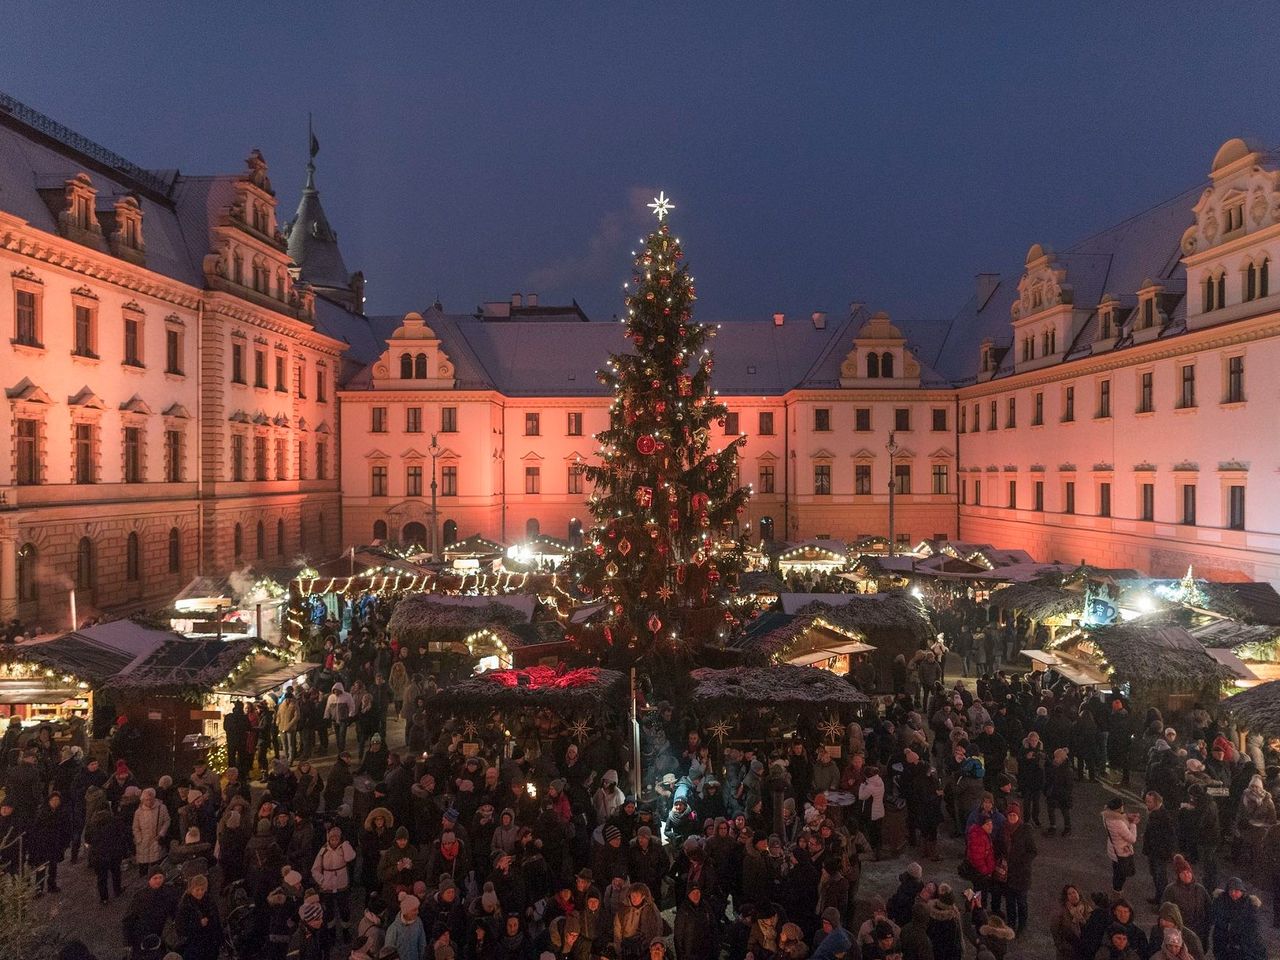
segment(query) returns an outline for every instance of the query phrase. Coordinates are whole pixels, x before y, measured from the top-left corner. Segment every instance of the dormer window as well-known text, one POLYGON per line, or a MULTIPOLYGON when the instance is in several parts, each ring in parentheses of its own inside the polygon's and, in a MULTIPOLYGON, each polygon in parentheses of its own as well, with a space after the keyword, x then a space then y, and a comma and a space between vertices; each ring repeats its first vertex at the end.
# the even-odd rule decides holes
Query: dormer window
POLYGON ((1224 208, 1225 233, 1229 234, 1243 228, 1243 199, 1224 208))
POLYGON ((1051 356, 1057 353, 1056 344, 1056 328, 1051 327, 1043 331, 1041 336, 1042 350, 1042 355, 1047 356, 1051 356))
POLYGON ((1099 339, 1104 340, 1109 340, 1114 338, 1117 334, 1117 328, 1114 309, 1110 307, 1106 307, 1100 311, 1099 320, 1099 339))
POLYGON ((880 359, 878 354, 874 352, 868 352, 866 360, 866 375, 868 379, 880 377, 880 359))
POLYGON ((270 216, 268 211, 264 205, 260 203, 253 203, 252 208, 252 225, 255 230, 264 234, 269 234, 269 228, 270 216))
POLYGON ((880 364, 882 378, 894 378, 894 359, 893 354, 886 352, 881 355, 880 364))
POLYGON ((93 221, 93 214, 91 201, 88 197, 81 195, 74 197, 72 211, 73 221, 80 230, 89 230, 93 221))
POLYGON ((413 379, 413 358, 409 353, 403 353, 400 358, 400 379, 413 379))
POLYGON ((1140 311, 1140 329, 1149 329, 1155 324, 1155 306, 1154 297, 1147 297, 1142 300, 1140 311))

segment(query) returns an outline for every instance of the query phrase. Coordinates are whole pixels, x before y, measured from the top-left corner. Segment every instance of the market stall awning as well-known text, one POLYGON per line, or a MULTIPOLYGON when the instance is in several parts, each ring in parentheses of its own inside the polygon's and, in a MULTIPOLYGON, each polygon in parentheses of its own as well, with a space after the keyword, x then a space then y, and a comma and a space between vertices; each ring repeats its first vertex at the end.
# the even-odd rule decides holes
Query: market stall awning
POLYGON ((1057 672, 1071 682, 1079 686, 1104 686, 1108 684, 1109 680, 1102 670, 1092 665, 1071 661, 1060 660, 1053 667, 1057 672))
POLYGON ((0 680, 0 705, 58 704, 87 696, 88 691, 62 685, 51 686, 36 678, 32 679, 8 679, 0 680))
POLYGON ((877 648, 872 645, 862 642, 850 640, 838 643, 825 644, 789 658, 786 662, 800 666, 809 666, 840 655, 851 655, 872 652, 877 648))
POLYGON ((1044 665, 1046 667, 1058 666, 1062 662, 1058 657, 1051 653, 1042 650, 1032 649, 1024 649, 1019 651, 1024 656, 1036 663, 1044 665))
POLYGON ((257 698, 290 682, 304 678, 315 665, 302 663, 285 663, 273 657, 258 655, 246 671, 234 680, 220 687, 219 691, 231 696, 257 698))
POLYGON ((1256 682, 1260 679, 1256 673, 1229 649, 1217 648, 1211 648, 1206 651, 1217 661, 1229 670, 1233 678, 1240 681, 1256 682))

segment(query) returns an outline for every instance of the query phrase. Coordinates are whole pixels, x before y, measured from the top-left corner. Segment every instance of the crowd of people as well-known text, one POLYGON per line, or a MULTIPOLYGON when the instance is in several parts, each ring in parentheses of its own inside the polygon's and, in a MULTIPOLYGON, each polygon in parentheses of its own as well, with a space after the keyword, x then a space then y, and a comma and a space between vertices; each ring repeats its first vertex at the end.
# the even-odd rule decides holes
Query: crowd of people
MULTIPOLYGON (((236 707, 224 720, 229 766, 219 775, 206 764, 141 783, 124 755, 101 761, 77 746, 28 745, 6 772, 0 812, 0 868, 33 867, 47 897, 59 894, 59 866, 86 859, 102 903, 122 895, 124 870, 143 878, 122 916, 122 938, 136 960, 215 960, 226 950, 246 960, 596 960, 805 960, 1000 960, 1035 926, 1049 927, 1058 960, 1261 960, 1265 955, 1261 901, 1223 863, 1248 865, 1272 883, 1273 923, 1280 926, 1280 827, 1276 827, 1274 743, 1242 754, 1206 710, 1167 720, 1153 709, 1135 718, 1125 700, 1043 689, 1040 674, 983 673, 971 684, 943 680, 948 651, 939 645, 893 667, 884 695, 843 731, 816 729, 811 719, 785 740, 754 729, 747 736, 714 738, 690 714, 665 701, 644 707, 644 779, 634 794, 621 737, 580 738, 548 721, 535 742, 512 746, 499 726, 442 719, 432 712, 427 650, 400 648, 386 637, 383 612, 373 607, 329 640, 314 682, 271 702, 236 707), (1031 915, 1029 892, 1062 885, 1035 866, 1050 844, 1068 845, 1082 815, 1100 817, 1112 872, 1091 888, 1063 885, 1054 916, 1031 915), (1126 807, 1121 795, 1084 814, 1074 802, 1082 780, 1144 778, 1145 810, 1126 807), (865 863, 911 858, 888 897, 859 891, 865 863), (1157 913, 1152 926, 1139 925, 1131 897, 1142 897, 1157 913), (405 746, 391 750, 386 720, 403 717, 405 746), (963 854, 941 864, 946 839, 963 854), (338 757, 321 764, 331 738, 338 757)), ((944 635, 971 629, 944 620, 944 635)))

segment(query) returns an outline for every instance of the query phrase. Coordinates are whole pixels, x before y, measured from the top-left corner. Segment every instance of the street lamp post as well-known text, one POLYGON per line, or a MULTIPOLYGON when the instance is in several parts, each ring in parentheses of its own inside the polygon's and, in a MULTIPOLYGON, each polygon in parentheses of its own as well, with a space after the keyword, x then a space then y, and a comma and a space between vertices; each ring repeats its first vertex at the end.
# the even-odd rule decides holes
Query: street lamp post
POLYGON ((891 430, 886 448, 889 455, 888 506, 888 556, 892 558, 895 554, 895 487, 894 458, 899 449, 895 441, 894 432, 891 430))
POLYGON ((431 521, 430 536, 430 552, 432 560, 436 560, 437 528, 437 476, 436 463, 441 450, 438 441, 438 434, 433 433, 429 450, 431 456, 432 470, 430 485, 431 501, 430 517, 431 521))

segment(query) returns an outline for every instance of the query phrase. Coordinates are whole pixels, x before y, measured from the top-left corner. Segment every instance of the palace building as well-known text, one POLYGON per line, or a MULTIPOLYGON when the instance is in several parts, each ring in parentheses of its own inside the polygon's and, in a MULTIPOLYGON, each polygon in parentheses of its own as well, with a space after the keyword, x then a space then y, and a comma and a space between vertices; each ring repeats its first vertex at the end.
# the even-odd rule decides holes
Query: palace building
MULTIPOLYGON (((9 407, 0 430, 0 615, 58 630, 69 625, 72 592, 79 617, 167 603, 193 576, 281 568, 375 540, 432 547, 476 534, 511 545, 541 534, 577 543, 590 524, 583 464, 592 463, 610 402, 594 371, 627 346, 621 323, 590 320, 577 305, 547 305, 527 293, 455 313, 438 304, 392 317, 364 315, 362 273, 349 273, 308 164, 294 215, 281 211, 265 159, 254 150, 240 172, 205 177, 145 170, 17 102, 0 95, 0 321, 9 331, 0 378, 9 407)), ((1193 563, 1202 576, 1280 581, 1280 453, 1269 424, 1280 361, 1280 293, 1271 293, 1271 248, 1280 248, 1280 162, 1235 139, 1214 156, 1207 182, 1059 252, 1034 243, 1019 270, 978 276, 975 294, 948 323, 906 325, 857 303, 840 314, 724 321, 714 341, 714 383, 730 409, 722 442, 744 435, 739 481, 755 492, 742 523, 754 542, 892 536, 900 546, 939 536, 1026 550, 1037 559, 1088 560, 1172 576, 1193 563)))

